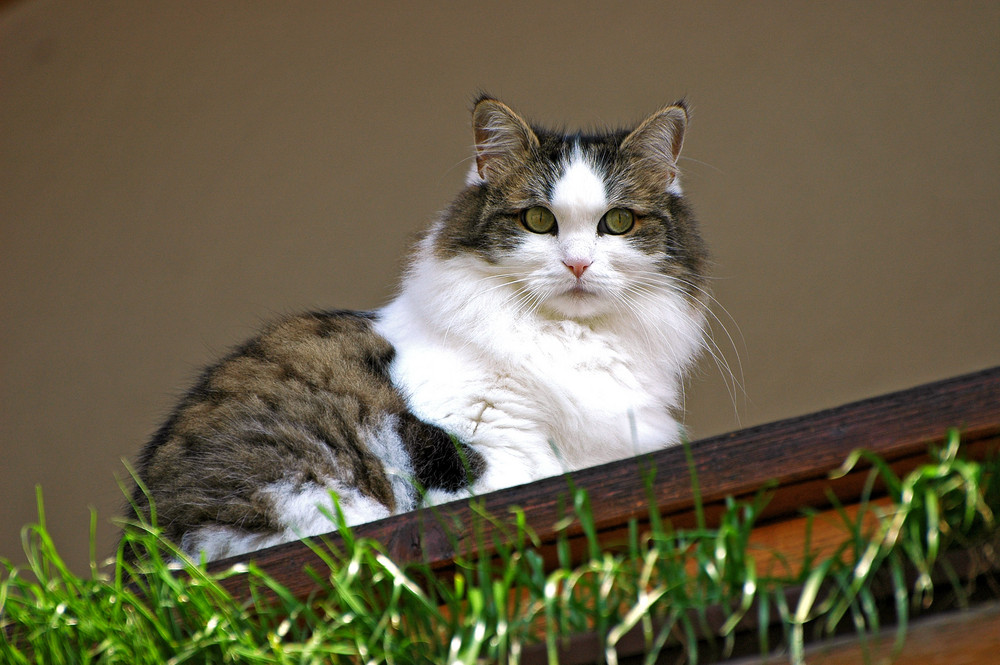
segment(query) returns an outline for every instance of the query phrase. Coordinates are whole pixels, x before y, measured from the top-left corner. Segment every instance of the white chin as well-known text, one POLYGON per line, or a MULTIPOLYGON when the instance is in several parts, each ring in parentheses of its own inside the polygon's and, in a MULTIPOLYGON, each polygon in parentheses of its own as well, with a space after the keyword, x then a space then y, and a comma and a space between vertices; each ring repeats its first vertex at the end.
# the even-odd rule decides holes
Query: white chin
POLYGON ((559 318, 580 319, 592 318, 606 314, 608 307, 604 299, 593 293, 577 293, 569 292, 551 298, 545 303, 544 308, 559 318))

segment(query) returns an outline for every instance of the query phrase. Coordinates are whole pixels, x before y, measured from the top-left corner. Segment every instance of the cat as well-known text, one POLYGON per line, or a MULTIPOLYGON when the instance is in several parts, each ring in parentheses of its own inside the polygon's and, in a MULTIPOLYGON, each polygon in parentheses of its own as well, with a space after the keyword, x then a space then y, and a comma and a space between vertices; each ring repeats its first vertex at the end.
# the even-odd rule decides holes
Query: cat
POLYGON ((318 311, 280 320, 206 370, 139 455, 133 505, 148 517, 152 498, 159 527, 188 554, 214 560, 335 529, 328 516, 335 493, 347 523, 356 524, 464 496, 483 493, 677 444, 683 434, 675 415, 681 403, 685 375, 705 345, 707 252, 679 182, 677 164, 689 116, 684 102, 665 107, 631 129, 565 135, 530 124, 503 102, 485 95, 476 100, 472 114, 476 154, 463 190, 414 245, 397 297, 375 312, 318 311))

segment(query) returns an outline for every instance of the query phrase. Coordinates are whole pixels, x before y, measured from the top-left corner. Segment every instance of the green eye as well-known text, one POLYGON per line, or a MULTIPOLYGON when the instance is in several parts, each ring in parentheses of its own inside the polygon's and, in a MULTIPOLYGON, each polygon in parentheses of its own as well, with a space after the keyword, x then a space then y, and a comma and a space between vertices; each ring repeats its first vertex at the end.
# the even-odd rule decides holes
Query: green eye
POLYGON ((554 232, 556 225, 556 221, 552 212, 546 208, 541 206, 535 206, 522 211, 521 216, 522 224, 530 231, 534 233, 543 234, 554 232))
POLYGON ((598 229, 600 232, 615 235, 624 234, 633 228, 634 224, 634 214, 630 210, 622 208, 614 208, 606 213, 599 224, 598 229))

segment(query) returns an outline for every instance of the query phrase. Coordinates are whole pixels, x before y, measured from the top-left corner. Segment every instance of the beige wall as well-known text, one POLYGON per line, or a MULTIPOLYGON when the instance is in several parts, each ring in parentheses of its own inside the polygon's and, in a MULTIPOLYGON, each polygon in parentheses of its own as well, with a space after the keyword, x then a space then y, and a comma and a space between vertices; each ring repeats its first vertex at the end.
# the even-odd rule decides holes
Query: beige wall
POLYGON ((101 555, 110 551, 114 529, 106 524, 123 500, 115 480, 201 364, 248 334, 265 317, 306 307, 375 307, 389 296, 406 239, 449 201, 463 179, 470 153, 469 100, 481 86, 538 120, 578 127, 631 121, 683 95, 695 110, 685 154, 686 185, 714 252, 718 313, 735 342, 719 329, 714 337, 732 366, 740 357, 746 392, 730 398, 721 372, 707 359, 688 392, 688 423, 696 435, 716 434, 1000 363, 1000 224, 996 214, 1000 176, 1000 3, 743 3, 567 3, 563 5, 453 3, 431 10, 425 3, 65 2, 51 0, 7 3, 0 17, 0 556, 20 559, 19 527, 35 517, 33 485, 42 484, 53 533, 74 568, 85 569, 89 506, 99 510, 101 555))

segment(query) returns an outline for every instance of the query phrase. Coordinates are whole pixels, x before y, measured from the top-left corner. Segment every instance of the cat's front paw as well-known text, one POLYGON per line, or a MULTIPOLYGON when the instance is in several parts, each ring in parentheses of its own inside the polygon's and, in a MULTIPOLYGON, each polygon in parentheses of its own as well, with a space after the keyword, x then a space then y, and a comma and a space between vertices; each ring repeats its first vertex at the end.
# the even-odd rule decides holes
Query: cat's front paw
POLYGON ((474 483, 471 489, 473 494, 479 495, 529 483, 544 478, 561 474, 565 471, 559 466, 543 462, 529 465, 499 464, 491 464, 487 471, 474 483))

